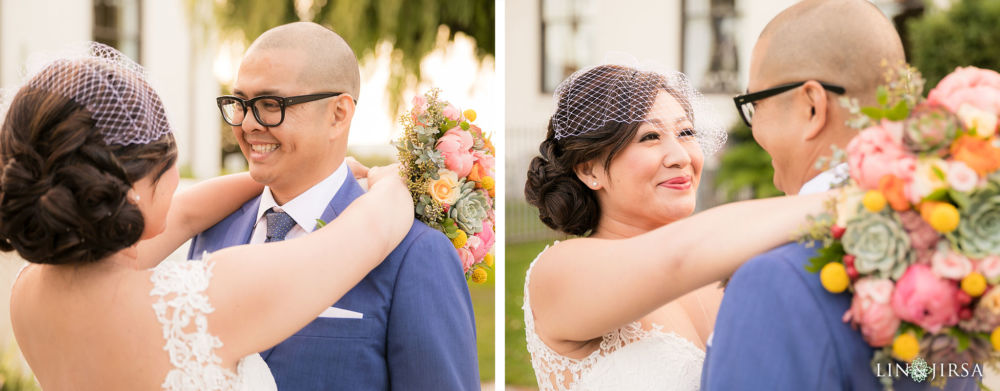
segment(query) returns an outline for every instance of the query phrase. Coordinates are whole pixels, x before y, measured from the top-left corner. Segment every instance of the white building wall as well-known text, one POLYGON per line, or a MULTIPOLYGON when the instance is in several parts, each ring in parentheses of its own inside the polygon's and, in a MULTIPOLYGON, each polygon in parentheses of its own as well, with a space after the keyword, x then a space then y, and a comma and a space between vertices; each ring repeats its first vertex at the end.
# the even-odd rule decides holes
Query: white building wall
MULTIPOLYGON (((540 0, 508 1, 506 7, 506 54, 506 125, 507 129, 506 158, 508 196, 522 198, 526 170, 531 158, 537 155, 538 144, 544 139, 549 117, 555 108, 555 103, 550 93, 541 92, 541 42, 540 0)), ((602 62, 608 52, 624 52, 643 62, 652 62, 668 69, 681 70, 682 13, 680 0, 653 1, 637 0, 596 1, 594 25, 595 34, 592 49, 594 65, 602 62)), ((736 0, 738 18, 736 32, 741 85, 745 86, 753 44, 766 24, 782 10, 796 2, 791 0, 756 1, 736 0)), ((732 101, 733 94, 706 94, 707 99, 724 124, 735 124, 739 118, 732 101)), ((690 47, 688 55, 707 56, 710 47, 690 47)))
MULTIPOLYGON (((212 67, 216 49, 214 41, 203 37, 199 40, 192 34, 193 26, 188 20, 185 0, 143 0, 142 4, 141 29, 142 61, 152 84, 161 95, 179 145, 179 165, 189 166, 196 177, 203 178, 218 175, 220 167, 220 121, 214 99, 218 94, 218 85, 212 67)), ((93 39, 93 1, 23 0, 0 0, 0 88, 9 89, 17 88, 23 81, 24 67, 34 54, 52 55, 68 45, 93 39)))

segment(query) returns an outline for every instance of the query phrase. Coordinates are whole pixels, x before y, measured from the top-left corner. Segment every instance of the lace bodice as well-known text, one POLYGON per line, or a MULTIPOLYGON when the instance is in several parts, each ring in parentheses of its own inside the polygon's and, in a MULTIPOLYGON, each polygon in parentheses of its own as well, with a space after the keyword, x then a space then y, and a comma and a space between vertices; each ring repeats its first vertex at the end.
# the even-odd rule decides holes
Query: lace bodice
POLYGON ((527 348, 531 356, 531 361, 541 391, 560 390, 594 391, 621 390, 665 390, 690 391, 699 389, 702 365, 706 354, 689 341, 672 332, 664 332, 662 326, 655 325, 647 331, 637 321, 603 335, 599 348, 583 359, 575 359, 563 356, 548 347, 536 334, 528 290, 531 272, 538 258, 529 267, 525 280, 524 313, 527 348))
POLYGON ((150 295, 157 298, 152 307, 162 328, 165 341, 164 350, 168 352, 172 368, 168 373, 162 385, 163 389, 174 391, 220 390, 259 391, 277 390, 274 379, 266 364, 257 353, 239 360, 236 373, 220 366, 221 360, 214 351, 222 346, 221 340, 208 332, 207 314, 215 311, 205 293, 211 279, 213 263, 206 261, 177 262, 164 261, 154 269, 151 278, 153 285, 150 295))

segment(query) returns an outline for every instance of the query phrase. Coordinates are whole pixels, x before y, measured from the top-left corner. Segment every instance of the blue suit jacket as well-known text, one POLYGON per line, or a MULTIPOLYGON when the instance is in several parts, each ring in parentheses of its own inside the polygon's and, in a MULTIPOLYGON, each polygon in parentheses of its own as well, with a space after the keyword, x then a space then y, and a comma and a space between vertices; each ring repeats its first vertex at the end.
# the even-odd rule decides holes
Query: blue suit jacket
MULTIPOLYGON (((873 350, 864 341, 860 333, 841 320, 850 305, 849 294, 831 294, 821 286, 818 275, 804 270, 808 260, 816 251, 799 244, 789 244, 751 259, 733 275, 726 289, 702 373, 702 390, 866 390, 881 391, 882 387, 870 366, 873 350)), ((946 390, 978 390, 977 377, 949 378, 946 390)), ((903 374, 895 382, 896 391, 938 389, 930 386, 928 381, 916 383, 903 374)))
MULTIPOLYGON (((393 388, 403 390, 476 390, 480 388, 478 370, 474 319, 469 290, 458 257, 451 243, 443 234, 416 220, 407 236, 389 256, 333 306, 364 314, 362 319, 318 318, 291 337, 261 354, 271 369, 280 390, 387 390, 393 388)), ((193 239, 188 258, 199 259, 201 254, 249 242, 260 201, 259 197, 245 204, 241 209, 193 239)), ((323 221, 332 221, 355 199, 365 193, 349 172, 346 181, 322 214, 323 221)), ((336 257, 337 249, 330 248, 330 257, 336 257)))

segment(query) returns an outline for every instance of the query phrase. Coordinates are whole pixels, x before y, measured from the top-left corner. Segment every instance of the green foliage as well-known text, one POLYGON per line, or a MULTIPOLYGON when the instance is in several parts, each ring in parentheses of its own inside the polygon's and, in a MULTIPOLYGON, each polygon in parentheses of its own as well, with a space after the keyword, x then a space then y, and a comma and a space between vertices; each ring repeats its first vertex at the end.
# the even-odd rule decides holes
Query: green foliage
MULTIPOLYGON (((420 78, 420 61, 434 50, 438 42, 439 29, 443 27, 450 42, 460 32, 475 40, 479 59, 494 55, 495 30, 495 1, 490 0, 315 0, 306 14, 315 22, 331 28, 349 43, 360 60, 372 55, 381 43, 388 42, 393 46, 390 65, 389 88, 390 103, 393 113, 397 113, 402 103, 401 92, 408 86, 414 85, 420 78)), ((223 36, 236 37, 248 43, 270 28, 300 20, 294 0, 227 0, 213 1, 215 21, 223 36)))
POLYGON ((953 71, 958 66, 975 66, 987 69, 1000 69, 1000 33, 997 29, 997 22, 1000 18, 1000 0, 955 0, 947 10, 929 10, 921 17, 908 22, 909 33, 910 61, 925 77, 929 86, 936 85, 944 76, 953 71))
POLYGON ((740 122, 729 131, 729 143, 721 157, 720 167, 715 178, 715 184, 718 190, 724 195, 722 200, 729 202, 747 198, 764 198, 783 194, 773 184, 774 171, 772 166, 770 156, 754 141, 750 128, 740 122))
POLYGON ((0 391, 37 391, 41 390, 34 377, 22 364, 16 343, 10 342, 3 351, 2 355, 0 355, 0 391))
POLYGON ((839 241, 835 241, 831 245, 817 249, 817 255, 810 259, 808 265, 806 265, 806 270, 812 273, 819 273, 826 264, 833 262, 841 262, 846 253, 841 242, 839 241))

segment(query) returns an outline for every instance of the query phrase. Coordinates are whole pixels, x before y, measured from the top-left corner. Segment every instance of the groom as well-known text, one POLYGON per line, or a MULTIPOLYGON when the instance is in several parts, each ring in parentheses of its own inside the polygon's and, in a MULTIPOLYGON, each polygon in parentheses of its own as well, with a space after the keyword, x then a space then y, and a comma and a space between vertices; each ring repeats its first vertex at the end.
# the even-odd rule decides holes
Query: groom
MULTIPOLYGON (((874 6, 865 0, 802 1, 782 12, 765 27, 752 51, 748 92, 757 93, 794 82, 795 87, 753 101, 756 110, 740 107, 757 141, 772 157, 775 185, 787 194, 814 193, 829 190, 836 177, 847 170, 844 165, 822 173, 814 165, 818 158, 830 153, 832 144, 843 149, 857 131, 844 125, 850 114, 837 103, 840 95, 858 98, 862 106, 874 105, 875 93, 885 69, 882 60, 894 67, 904 59, 902 44, 891 22, 874 6)), ((833 295, 821 287, 818 275, 805 271, 805 265, 816 249, 791 243, 751 259, 733 275, 727 287, 708 348, 702 375, 702 390, 879 390, 883 389, 870 364, 873 349, 841 318, 851 304, 848 294, 833 295)), ((947 390, 976 390, 978 378, 950 377, 947 390)), ((915 383, 905 376, 898 376, 894 387, 897 391, 930 389, 929 383, 915 383)))
MULTIPOLYGON (((260 197, 253 199, 233 214, 193 239, 189 258, 198 259, 204 253, 235 245, 291 239, 314 231, 319 218, 329 223, 363 192, 345 163, 348 136, 360 85, 359 67, 351 48, 339 35, 317 24, 300 22, 276 27, 257 37, 242 59, 232 94, 239 99, 220 98, 219 106, 249 164, 250 176, 266 186, 260 197), (240 106, 240 99, 246 103, 246 116, 225 109, 240 106)), ((388 257, 347 294, 292 337, 261 353, 281 390, 479 390, 474 318, 467 284, 454 247, 444 235, 416 221, 406 237, 388 257)), ((329 257, 335 260, 339 249, 330 248, 329 257)))

